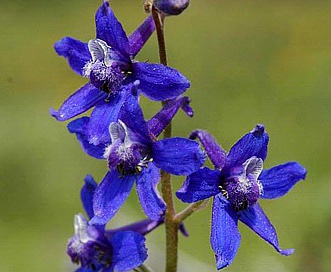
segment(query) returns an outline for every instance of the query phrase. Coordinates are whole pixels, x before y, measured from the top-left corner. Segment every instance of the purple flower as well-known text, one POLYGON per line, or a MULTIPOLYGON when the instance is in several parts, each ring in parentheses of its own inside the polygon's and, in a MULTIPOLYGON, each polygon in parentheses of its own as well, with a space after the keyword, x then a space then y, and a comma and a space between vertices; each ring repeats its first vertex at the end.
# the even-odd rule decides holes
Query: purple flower
POLYGON ((190 1, 188 0, 154 0, 153 3, 153 4, 158 10, 167 15, 178 15, 184 11, 189 5, 190 1))
MULTIPOLYGON (((93 146, 92 150, 87 143, 85 138, 84 127, 88 121, 86 118, 77 120, 69 126, 69 130, 74 131, 88 153, 97 157, 103 152, 103 156, 108 162, 108 166, 109 170, 97 188, 94 197, 93 204, 94 216, 91 221, 92 224, 105 224, 112 218, 125 201, 135 182, 140 202, 144 211, 149 218, 156 220, 163 216, 166 207, 157 190, 157 185, 160 178, 160 169, 175 175, 188 175, 198 170, 205 160, 205 156, 196 141, 183 138, 170 138, 157 141, 156 137, 168 123, 174 113, 173 108, 164 107, 161 112, 165 114, 157 114, 149 125, 144 119, 137 97, 132 95, 127 98, 123 105, 123 109, 120 114, 118 122, 112 122, 109 127, 109 132, 111 141, 107 147, 101 146, 93 146), (160 123, 156 126, 156 119, 164 117, 160 123)), ((178 102, 173 101, 177 108, 182 102, 187 100, 179 97, 178 102)))
POLYGON ((188 80, 176 70, 161 64, 154 64, 132 61, 153 32, 155 28, 152 17, 148 17, 128 38, 121 25, 114 15, 106 0, 97 11, 95 16, 96 28, 96 39, 84 43, 70 37, 66 37, 56 43, 54 47, 58 54, 66 58, 71 68, 77 73, 88 78, 89 82, 65 100, 58 111, 51 109, 51 115, 61 122, 74 117, 94 107, 88 129, 88 141, 96 145, 106 141, 103 137, 110 123, 116 121, 122 104, 130 93, 132 83, 138 80, 140 84, 140 92, 152 100, 161 101, 174 98, 183 93, 190 85, 188 80))
POLYGON ((293 249, 282 250, 279 246, 276 232, 273 226, 257 202, 259 198, 271 199, 283 196, 300 180, 305 179, 306 169, 296 162, 289 162, 266 170, 262 170, 267 153, 267 147, 269 138, 262 125, 257 125, 254 130, 242 137, 231 149, 228 154, 216 143, 212 136, 205 131, 199 130, 193 132, 190 138, 198 138, 204 147, 211 161, 215 165, 215 170, 204 168, 188 176, 184 184, 176 193, 177 197, 186 202, 194 202, 214 196, 212 213, 211 234, 210 242, 216 258, 216 265, 219 270, 232 263, 239 247, 241 238, 238 229, 238 220, 244 223, 278 251, 281 255, 289 255, 293 253, 293 249))
MULTIPOLYGON (((99 225, 95 226, 89 223, 81 213, 75 216, 74 224, 75 228, 75 235, 69 239, 67 251, 73 262, 81 266, 77 271, 81 272, 102 271, 125 271, 130 270, 142 264, 147 257, 147 250, 145 247, 145 239, 143 236, 147 234, 163 223, 163 219, 156 221, 149 219, 144 220, 116 229, 106 230, 104 225, 99 225)), ((93 197, 97 185, 92 176, 88 175, 84 179, 85 183, 81 191, 81 199, 85 210, 89 218, 94 216, 92 204, 93 197)))
MULTIPOLYGON (((106 175, 98 188, 95 198, 95 210, 99 211, 93 220, 94 224, 104 224, 111 219, 124 202, 130 192, 134 182, 136 182, 139 198, 146 215, 155 220, 159 220, 165 209, 165 205, 158 193, 156 187, 160 177, 159 168, 178 175, 186 175, 199 169, 205 158, 197 142, 188 139, 178 138, 173 138, 160 141, 155 141, 157 137, 169 123, 180 107, 191 117, 193 112, 189 105, 189 98, 181 97, 168 101, 166 105, 146 123, 136 97, 132 95, 124 102, 119 121, 111 123, 109 129, 109 142, 105 144, 91 145, 87 139, 87 129, 90 119, 89 117, 83 117, 75 120, 68 124, 68 128, 71 133, 75 133, 83 148, 86 153, 98 159, 107 159, 110 171, 106 175)), ((89 214, 94 214, 93 209, 89 214)))
MULTIPOLYGON (((193 116, 193 111, 190 105, 190 101, 188 97, 183 97, 179 97, 168 101, 163 108, 152 117, 147 123, 149 134, 156 138, 160 134, 173 118, 181 107, 187 115, 191 117, 193 116)), ((88 139, 88 130, 90 121, 89 117, 84 116, 75 120, 70 122, 67 127, 70 133, 74 133, 79 141, 84 151, 89 155, 95 158, 100 159, 104 159, 104 155, 105 149, 111 142, 109 130, 107 129, 107 133, 104 137, 104 141, 97 145, 91 144, 88 139)))
MULTIPOLYGON (((147 259, 147 250, 145 247, 145 240, 144 235, 151 231, 162 223, 161 221, 144 220, 116 230, 105 230, 105 225, 92 226, 81 213, 75 216, 74 224, 75 228, 75 234, 68 242, 67 252, 73 262, 79 264, 80 268, 76 271, 84 272, 101 271, 125 271, 130 270, 142 264, 147 259)), ((81 198, 86 212, 90 218, 93 217, 92 201, 95 190, 97 186, 92 176, 87 175, 85 179, 85 183, 81 191, 81 198)))
POLYGON ((73 262, 78 264, 82 267, 77 271, 105 271, 110 272, 115 270, 118 271, 128 271, 142 264, 147 259, 147 250, 145 247, 145 238, 139 233, 132 231, 119 231, 109 234, 102 228, 89 224, 83 215, 79 214, 75 216, 74 224, 75 230, 75 235, 69 240, 68 245, 67 252, 73 262))
MULTIPOLYGON (((93 225, 81 214, 77 214, 74 219, 75 235, 69 239, 68 243, 67 252, 73 262, 81 266, 76 272, 109 271, 125 271, 130 270, 142 264, 147 257, 147 250, 145 247, 145 236, 159 226, 165 222, 163 217, 156 221, 149 219, 142 220, 116 229, 105 229, 105 225, 93 225)), ((87 175, 84 180, 84 184, 81 190, 81 199, 85 210, 89 219, 94 216, 93 207, 93 198, 97 185, 92 176, 87 175)), ((180 229, 184 236, 188 235, 183 224, 181 224, 180 229)))

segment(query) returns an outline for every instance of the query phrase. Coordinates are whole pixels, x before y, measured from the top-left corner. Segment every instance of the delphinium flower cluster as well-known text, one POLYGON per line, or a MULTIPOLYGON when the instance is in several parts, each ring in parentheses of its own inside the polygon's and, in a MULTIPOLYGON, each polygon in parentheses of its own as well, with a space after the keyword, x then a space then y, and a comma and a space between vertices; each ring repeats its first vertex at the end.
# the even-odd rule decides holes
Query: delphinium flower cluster
POLYGON ((238 230, 238 221, 242 222, 275 248, 281 255, 291 255, 294 249, 280 249, 275 229, 258 203, 259 198, 271 199, 283 196, 299 181, 305 178, 307 172, 298 162, 288 162, 269 169, 262 169, 266 158, 269 138, 264 126, 259 124, 235 143, 228 154, 207 131, 198 129, 192 132, 188 138, 171 137, 171 120, 181 108, 189 117, 194 116, 189 97, 183 95, 190 86, 190 82, 183 74, 167 65, 163 26, 167 16, 178 15, 188 7, 189 0, 146 0, 143 7, 149 14, 133 33, 128 36, 114 14, 108 1, 103 1, 95 13, 96 36, 86 43, 67 36, 54 44, 57 54, 64 57, 75 72, 86 78, 87 83, 67 98, 58 110, 51 109, 49 113, 59 121, 71 120, 67 126, 69 132, 75 134, 84 151, 93 158, 105 160, 105 174, 102 180, 97 184, 91 175, 86 176, 81 192, 81 200, 87 216, 80 214, 74 216, 75 235, 69 239, 67 252, 73 262, 80 266, 76 271, 84 272, 91 271, 153 271, 144 264, 148 256, 144 237, 161 224, 165 224, 166 246, 166 272, 177 271, 178 230, 187 236, 183 221, 195 211, 205 206, 207 200, 213 196, 210 243, 215 255, 217 269, 222 269, 233 262, 240 244, 240 234, 238 230), (106 225, 120 209, 130 193, 135 183, 138 197, 146 218, 117 229, 109 230, 106 225), (158 39, 160 63, 138 62, 135 57, 155 30, 158 39), (154 101, 161 101, 161 109, 149 120, 145 119, 139 100, 141 94, 154 101), (172 190, 171 175, 182 175, 185 181, 175 195, 172 190), (184 202, 191 203, 181 212, 176 213, 173 200, 174 195, 184 202), (203 166, 207 157, 215 169, 203 166), (90 116, 83 115, 92 108, 90 116), (161 195, 158 190, 158 184, 161 189, 161 195))

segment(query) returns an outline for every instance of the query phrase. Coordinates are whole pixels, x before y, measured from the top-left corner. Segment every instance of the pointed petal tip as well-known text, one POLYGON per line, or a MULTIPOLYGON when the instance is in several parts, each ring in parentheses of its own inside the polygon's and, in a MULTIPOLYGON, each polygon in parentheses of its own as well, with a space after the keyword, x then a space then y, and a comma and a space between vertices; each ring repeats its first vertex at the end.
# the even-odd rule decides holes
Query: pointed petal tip
POLYGON ((183 101, 181 107, 184 112, 185 112, 188 117, 192 117, 194 116, 194 112, 192 106, 191 108, 190 103, 191 101, 189 97, 185 96, 184 98, 183 96, 183 101))
POLYGON ((296 173, 298 181, 303 180, 305 180, 307 175, 307 171, 305 167, 304 167, 300 164, 298 162, 294 162, 295 165, 297 169, 296 170, 297 172, 296 173))
POLYGON ((103 0, 102 6, 105 6, 103 7, 108 8, 109 6, 110 5, 108 0, 103 0))
POLYGON ((56 53, 60 56, 65 56, 67 52, 66 47, 67 44, 70 43, 70 39, 69 37, 65 37, 61 39, 54 43, 53 47, 56 53))
POLYGON ((50 108, 49 111, 50 115, 54 117, 55 117, 59 114, 58 113, 54 108, 50 108))
POLYGON ((220 270, 230 265, 233 261, 234 260, 229 260, 225 259, 220 255, 215 254, 216 264, 217 270, 220 270))
POLYGON ((278 251, 281 255, 285 256, 289 256, 293 254, 295 251, 294 249, 278 249, 278 251))
POLYGON ((96 184, 96 183, 92 175, 88 174, 87 174, 84 179, 84 183, 87 185, 91 185, 95 186, 96 184))
POLYGON ((52 108, 50 108, 49 111, 50 115, 56 119, 58 121, 64 121, 66 120, 63 115, 62 116, 59 112, 52 108))
POLYGON ((305 168, 299 164, 301 167, 301 171, 300 172, 302 181, 303 180, 305 180, 307 175, 307 172, 306 168, 305 168))
POLYGON ((185 110, 187 109, 184 110, 183 108, 184 112, 188 115, 187 116, 192 118, 193 116, 194 118, 194 111, 192 110, 185 110))
POLYGON ((53 47, 55 51, 58 55, 62 55, 60 53, 60 47, 59 49, 60 41, 58 41, 54 43, 53 47))
POLYGON ((195 129, 197 130, 194 130, 190 133, 189 138, 190 139, 195 140, 198 136, 199 132, 204 132, 204 130, 199 129, 195 129))
POLYGON ((108 1, 103 1, 103 2, 97 11, 95 15, 96 31, 96 35, 97 39, 103 40, 106 44, 119 52, 124 61, 129 61, 130 57, 128 52, 129 46, 128 40, 124 30, 121 24, 116 17, 113 12, 108 1))
POLYGON ((189 237, 189 234, 184 224, 182 222, 179 227, 180 232, 181 232, 184 237, 189 237))
POLYGON ((191 87, 191 83, 186 77, 182 76, 182 79, 183 83, 182 83, 184 88, 189 89, 191 87))
POLYGON ((216 261, 216 265, 217 269, 221 269, 229 265, 233 262, 238 251, 240 245, 241 237, 240 233, 238 229, 238 214, 234 210, 230 202, 221 196, 221 194, 219 194, 214 197, 212 212, 211 229, 211 233, 210 240, 211 246, 215 254, 216 261))
POLYGON ((231 148, 227 156, 226 165, 225 163, 224 170, 226 172, 232 168, 236 166, 242 165, 245 161, 254 156, 260 158, 264 161, 267 156, 269 137, 268 133, 265 130, 264 125, 258 123, 253 130, 246 134, 237 141, 231 148))
POLYGON ((262 135, 265 131, 265 128, 263 124, 257 124, 253 130, 250 132, 255 136, 257 137, 262 135))

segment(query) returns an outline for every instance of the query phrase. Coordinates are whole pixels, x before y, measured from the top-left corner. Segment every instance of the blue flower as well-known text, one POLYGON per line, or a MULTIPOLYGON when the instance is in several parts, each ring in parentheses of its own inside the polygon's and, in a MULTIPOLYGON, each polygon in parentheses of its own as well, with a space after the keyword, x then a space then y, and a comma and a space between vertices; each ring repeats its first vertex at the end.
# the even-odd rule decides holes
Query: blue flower
POLYGON ((215 171, 205 167, 190 175, 176 194, 183 202, 196 202, 210 197, 214 197, 212 212, 211 235, 210 242, 216 258, 216 265, 219 270, 232 263, 239 247, 241 238, 238 229, 238 219, 245 224, 283 255, 289 255, 293 253, 293 249, 282 250, 279 246, 276 232, 273 226, 257 202, 259 198, 273 199, 284 195, 299 181, 306 178, 306 169, 296 162, 289 162, 263 171, 263 163, 267 154, 267 147, 269 138, 262 125, 257 125, 254 130, 244 136, 233 146, 228 154, 216 143, 212 136, 205 131, 199 130, 193 132, 190 138, 198 138, 204 147, 211 161, 215 167, 215 171))
POLYGON ((136 96, 129 96, 123 105, 123 111, 121 111, 118 122, 112 122, 109 127, 109 132, 111 141, 107 147, 101 146, 92 146, 87 143, 84 130, 84 126, 88 123, 88 119, 78 119, 69 125, 69 130, 74 131, 88 153, 96 157, 103 153, 103 157, 108 160, 108 166, 109 170, 97 188, 95 193, 93 202, 95 215, 90 222, 93 224, 104 224, 112 218, 125 201, 135 182, 140 202, 144 211, 148 217, 154 220, 158 220, 164 213, 166 207, 157 190, 157 184, 160 178, 160 169, 175 175, 188 175, 198 170, 205 160, 205 156, 196 141, 183 138, 170 138, 157 141, 156 137, 168 123, 180 105, 185 105, 186 98, 180 98, 172 102, 177 106, 168 108, 166 105, 158 114, 157 113, 149 124, 145 121, 136 96), (163 120, 159 124, 157 121, 159 118, 163 120))
POLYGON ((67 252, 73 262, 78 264, 82 267, 76 271, 105 271, 110 272, 115 270, 118 271, 128 271, 142 264, 147 259, 147 250, 145 247, 145 238, 139 233, 131 231, 119 231, 111 235, 107 235, 104 230, 89 224, 87 220, 80 214, 75 216, 74 224, 75 228, 75 235, 69 240, 68 245, 67 252))
MULTIPOLYGON (((67 252, 73 262, 81 266, 77 271, 81 272, 104 271, 125 271, 130 270, 142 264, 147 257, 147 250, 145 247, 145 239, 143 236, 147 234, 163 223, 163 219, 158 221, 154 221, 150 219, 143 220, 117 229, 106 230, 104 225, 99 225, 95 226, 89 223, 82 214, 77 214, 74 219, 75 235, 69 239, 67 252)), ((81 191, 81 199, 85 210, 89 218, 94 216, 92 204, 93 197, 97 185, 92 176, 88 175, 84 179, 85 183, 81 191)))
POLYGON ((71 68, 77 73, 88 78, 89 82, 65 100, 58 111, 51 109, 51 115, 61 122, 74 117, 94 107, 88 129, 88 142, 98 145, 104 141, 103 137, 110 123, 116 121, 122 104, 131 90, 127 86, 139 79, 140 85, 140 92, 152 100, 161 101, 174 98, 183 93, 190 85, 189 81, 176 70, 161 64, 154 64, 132 61, 153 32, 155 28, 152 17, 148 17, 128 38, 121 25, 114 15, 106 0, 96 12, 95 20, 96 24, 96 39, 85 43, 67 36, 54 45, 57 54, 66 58, 71 68), (95 127, 100 128, 95 131, 95 127))
MULTIPOLYGON (((117 270, 118 271, 125 271, 130 270, 142 264, 147 257, 147 250, 145 247, 145 238, 143 237, 165 222, 163 217, 156 221, 150 219, 146 219, 115 229, 105 229, 105 225, 93 225, 81 214, 77 214, 74 219, 75 235, 68 240, 67 252, 73 262, 81 266, 76 272, 109 271, 117 270)), ((91 175, 87 175, 84 180, 84 184, 81 190, 81 198, 85 211, 90 219, 94 217, 93 206, 93 198, 97 184, 91 175)), ((180 230, 184 236, 188 236, 185 227, 181 223, 180 230)))

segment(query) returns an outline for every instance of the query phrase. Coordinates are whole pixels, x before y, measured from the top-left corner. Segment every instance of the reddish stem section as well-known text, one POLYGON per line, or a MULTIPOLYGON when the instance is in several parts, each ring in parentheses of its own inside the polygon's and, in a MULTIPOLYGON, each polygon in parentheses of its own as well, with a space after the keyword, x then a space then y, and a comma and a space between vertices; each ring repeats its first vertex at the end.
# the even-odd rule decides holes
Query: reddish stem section
MULTIPOLYGON (((168 172, 161 171, 161 189, 163 198, 167 206, 165 217, 166 241, 166 272, 177 272, 178 248, 178 233, 179 223, 175 219, 175 215, 176 215, 173 198, 171 182, 171 176, 168 172)), ((153 5, 152 10, 152 14, 154 21, 156 29, 159 49, 159 53, 160 63, 167 66, 167 60, 165 44, 164 29, 164 16, 159 13, 153 5)), ((171 137, 171 132, 172 128, 171 121, 166 128, 163 135, 165 139, 171 137)), ((165 105, 168 101, 164 101, 161 105, 165 105)))

